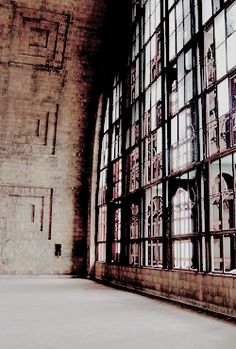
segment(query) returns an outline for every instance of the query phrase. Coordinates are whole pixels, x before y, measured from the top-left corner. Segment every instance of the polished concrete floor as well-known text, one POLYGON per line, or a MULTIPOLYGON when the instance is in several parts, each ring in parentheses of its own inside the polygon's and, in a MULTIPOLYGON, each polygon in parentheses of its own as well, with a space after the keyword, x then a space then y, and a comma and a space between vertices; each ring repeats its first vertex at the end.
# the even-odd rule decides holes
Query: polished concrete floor
POLYGON ((151 299, 138 295, 106 287, 88 280, 61 278, 39 278, 35 279, 19 278, 0 278, 0 349, 114 349, 118 348, 127 349, 164 349, 168 348, 177 349, 236 349, 236 325, 156 300, 151 299))

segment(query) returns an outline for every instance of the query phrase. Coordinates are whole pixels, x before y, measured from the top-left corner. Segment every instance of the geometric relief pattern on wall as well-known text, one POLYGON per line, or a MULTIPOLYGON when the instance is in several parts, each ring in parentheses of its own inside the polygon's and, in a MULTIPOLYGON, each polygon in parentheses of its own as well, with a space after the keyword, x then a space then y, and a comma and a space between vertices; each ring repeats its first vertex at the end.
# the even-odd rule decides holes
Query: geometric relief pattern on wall
POLYGON ((9 241, 14 241, 25 240, 29 241, 34 240, 40 240, 51 239, 51 221, 52 199, 52 189, 48 189, 20 187, 16 187, 0 186, 0 242, 2 246, 9 241))
POLYGON ((62 68, 68 28, 69 22, 69 16, 52 12, 36 10, 18 7, 15 11, 15 15, 13 25, 13 40, 12 47, 13 57, 12 61, 16 63, 20 63, 32 65, 37 65, 58 68, 62 68))
POLYGON ((9 103, 7 112, 3 110, 0 116, 0 125, 1 129, 0 146, 0 153, 6 151, 15 153, 44 154, 50 155, 55 154, 55 150, 57 126, 58 106, 54 104, 46 103, 39 105, 30 105, 25 102, 17 102, 13 101, 9 103))

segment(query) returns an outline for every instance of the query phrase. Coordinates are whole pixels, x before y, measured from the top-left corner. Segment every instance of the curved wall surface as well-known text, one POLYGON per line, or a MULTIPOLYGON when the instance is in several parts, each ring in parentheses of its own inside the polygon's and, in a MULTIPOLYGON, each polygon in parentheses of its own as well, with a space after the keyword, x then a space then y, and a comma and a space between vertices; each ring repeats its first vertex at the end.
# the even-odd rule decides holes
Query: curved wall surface
POLYGON ((85 0, 13 1, 0 0, 0 7, 0 229, 0 274, 59 274, 74 273, 82 275, 86 268, 86 244, 87 214, 92 147, 95 117, 99 92, 99 75, 94 72, 101 72, 100 65, 102 53, 102 34, 106 12, 104 1, 85 0))

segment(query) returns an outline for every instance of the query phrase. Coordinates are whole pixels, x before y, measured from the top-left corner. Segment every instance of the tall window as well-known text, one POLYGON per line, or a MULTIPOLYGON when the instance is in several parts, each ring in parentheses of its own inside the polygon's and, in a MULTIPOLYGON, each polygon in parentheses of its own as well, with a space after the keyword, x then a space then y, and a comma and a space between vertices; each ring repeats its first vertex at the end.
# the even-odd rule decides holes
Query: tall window
POLYGON ((191 38, 192 33, 191 32, 191 22, 192 18, 190 8, 190 0, 180 0, 173 2, 174 1, 169 2, 169 8, 171 8, 169 12, 169 25, 168 29, 169 33, 169 60, 172 60, 175 56, 191 38))
POLYGON ((235 268, 235 155, 235 61, 233 58, 233 47, 236 43, 235 26, 235 18, 236 5, 235 1, 231 2, 215 1, 202 2, 204 12, 203 17, 205 41, 205 89, 207 153, 206 159, 209 167, 209 183, 205 182, 209 196, 209 220, 211 260, 211 270, 215 272, 233 272, 235 268))
POLYGON ((235 218, 235 165, 236 155, 234 154, 223 157, 219 160, 215 161, 210 164, 210 170, 211 178, 209 192, 210 190, 210 213, 211 215, 210 220, 212 259, 212 270, 215 271, 229 272, 235 268, 235 233, 234 233, 236 225, 235 218))
POLYGON ((140 207, 138 202, 133 202, 127 207, 128 209, 127 222, 128 244, 128 264, 131 265, 140 265, 141 263, 141 258, 140 229, 140 207))
POLYGON ((193 150, 194 142, 193 144, 194 138, 194 129, 192 117, 192 113, 191 108, 187 108, 174 117, 171 121, 171 170, 174 171, 186 167, 186 165, 192 163, 194 154, 193 150))
POLYGON ((173 195, 172 202, 172 230, 173 252, 173 267, 183 269, 198 269, 197 260, 197 247, 195 235, 196 231, 195 225, 196 213, 196 195, 194 183, 194 173, 190 173, 187 175, 185 175, 177 179, 173 183, 173 188, 175 188, 173 195))
POLYGON ((145 266, 160 267, 163 265, 163 243, 162 239, 163 235, 163 225, 162 208, 163 204, 162 191, 162 185, 161 184, 152 187, 146 190, 145 195, 144 227, 145 247, 145 266))
POLYGON ((114 73, 114 80, 110 90, 101 138, 98 198, 98 229, 97 240, 98 262, 125 264, 131 267, 143 266, 151 268, 169 268, 209 272, 234 273, 236 249, 235 241, 236 231, 235 177, 236 166, 236 64, 234 51, 236 46, 236 1, 212 0, 170 0, 166 1, 154 0, 130 0, 131 8, 127 58, 119 72, 114 73))
POLYGON ((97 244, 97 257, 98 261, 102 262, 106 262, 107 235, 107 196, 108 180, 107 176, 108 172, 109 145, 109 104, 108 102, 102 129, 102 137, 100 159, 100 169, 99 173, 98 200, 98 221, 97 244))
POLYGON ((113 206, 112 219, 113 224, 112 231, 113 232, 112 239, 112 252, 111 261, 114 263, 118 263, 120 262, 121 254, 121 210, 120 203, 116 203, 114 207, 113 206))

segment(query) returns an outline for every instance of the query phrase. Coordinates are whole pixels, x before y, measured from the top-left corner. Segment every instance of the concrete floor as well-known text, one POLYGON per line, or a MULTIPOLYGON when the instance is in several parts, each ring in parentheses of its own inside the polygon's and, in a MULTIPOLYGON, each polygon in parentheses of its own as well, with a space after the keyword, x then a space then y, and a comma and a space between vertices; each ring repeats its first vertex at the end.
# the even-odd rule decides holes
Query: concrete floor
POLYGON ((14 278, 0 278, 0 349, 101 349, 114 349, 118 348, 127 349, 167 349, 209 349, 236 349, 236 326, 230 323, 216 319, 155 300, 134 294, 106 287, 88 280, 61 278, 48 279, 44 278, 30 279, 14 278))

